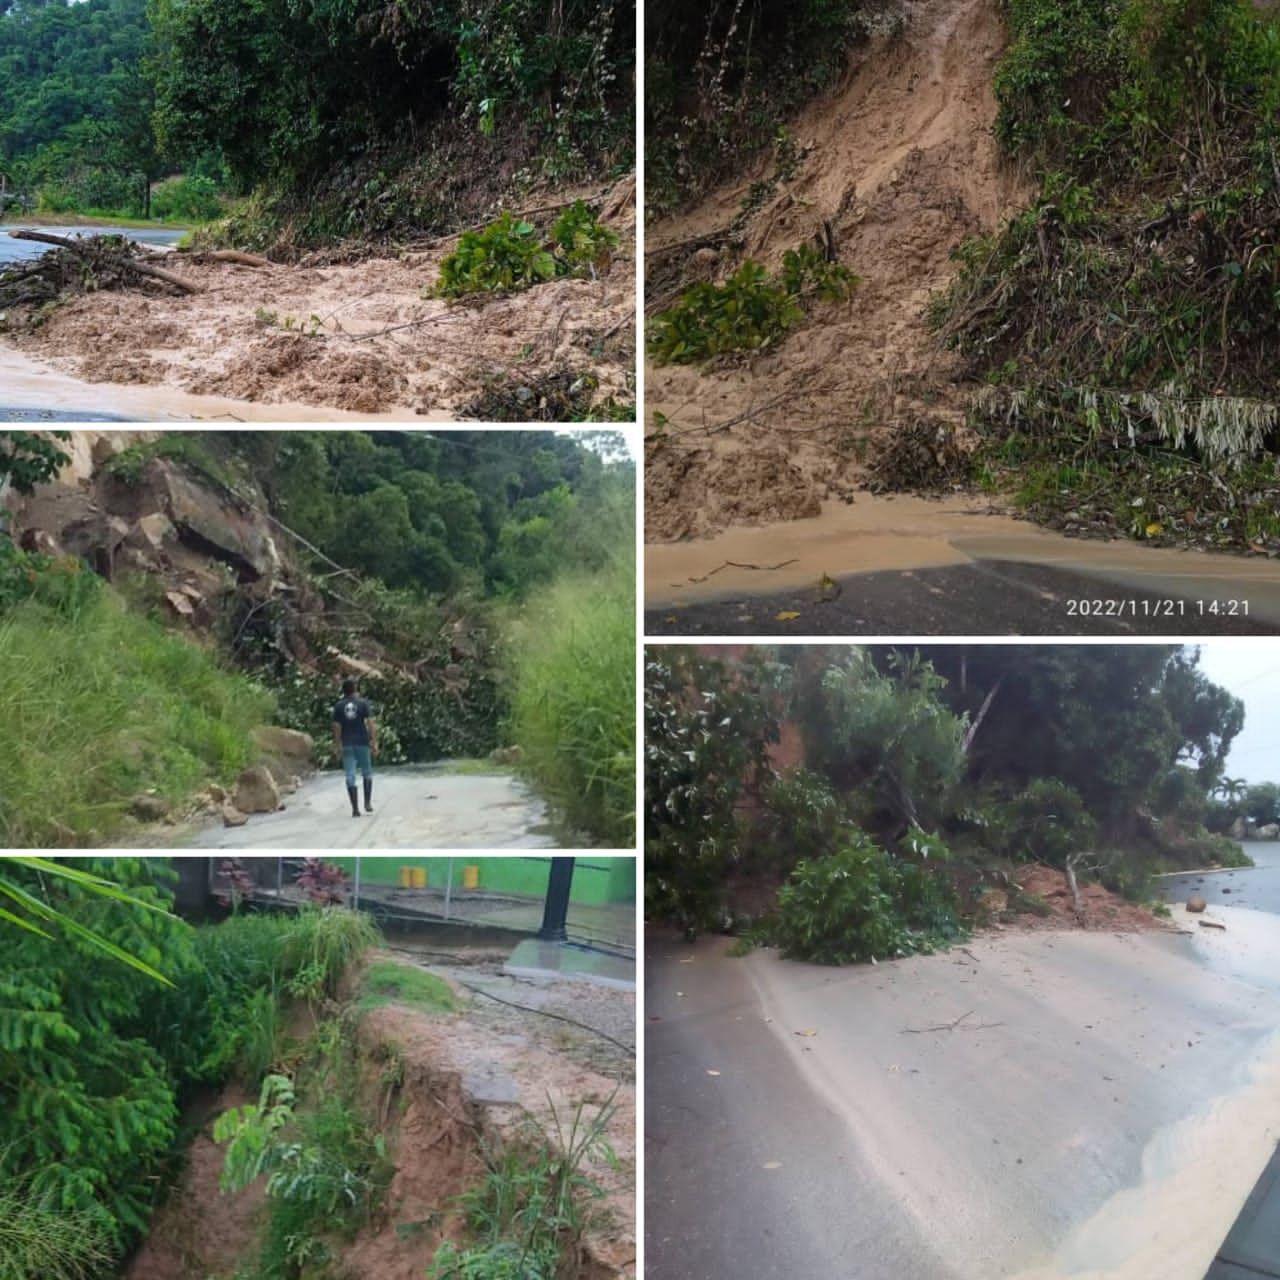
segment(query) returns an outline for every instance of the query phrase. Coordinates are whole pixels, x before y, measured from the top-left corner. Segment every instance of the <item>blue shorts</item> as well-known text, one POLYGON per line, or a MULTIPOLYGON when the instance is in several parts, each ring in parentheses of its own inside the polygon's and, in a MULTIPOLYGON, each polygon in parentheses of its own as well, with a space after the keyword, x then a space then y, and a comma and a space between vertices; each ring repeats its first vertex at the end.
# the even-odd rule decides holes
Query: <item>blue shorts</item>
POLYGON ((367 746, 354 745, 348 746, 344 745, 342 749, 342 758, 347 787, 352 787, 356 786, 356 778, 357 768, 363 778, 371 778, 373 774, 371 748, 367 746))

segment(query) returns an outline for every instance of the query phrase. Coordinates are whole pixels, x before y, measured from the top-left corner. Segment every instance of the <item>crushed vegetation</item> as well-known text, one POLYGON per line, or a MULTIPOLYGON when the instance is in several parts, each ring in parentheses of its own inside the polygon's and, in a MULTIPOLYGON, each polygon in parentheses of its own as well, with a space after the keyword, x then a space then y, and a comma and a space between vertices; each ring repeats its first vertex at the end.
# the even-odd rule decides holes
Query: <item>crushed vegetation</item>
POLYGON ((1273 15, 1236 0, 1165 4, 1136 0, 1112 7, 1078 7, 1063 25, 1057 0, 1022 0, 1009 9, 1011 45, 996 75, 997 134, 1005 148, 1040 169, 1039 195, 997 232, 968 242, 956 253, 961 272, 931 312, 938 331, 960 358, 959 377, 986 383, 970 419, 982 442, 974 463, 993 487, 1011 492, 1034 517, 1077 534, 1131 537, 1171 545, 1280 554, 1280 472, 1276 460, 1280 408, 1274 399, 1280 193, 1275 146, 1280 94, 1280 30, 1273 15))
POLYGON ((1183 651, 1171 646, 1109 650, 938 646, 924 652, 898 647, 801 646, 722 659, 674 645, 646 650, 645 884, 647 913, 686 930, 735 933, 735 955, 759 945, 778 946, 786 956, 821 963, 876 962, 954 945, 975 928, 1009 923, 1062 928, 1157 928, 1153 877, 1159 870, 1242 860, 1239 844, 1211 831, 1227 811, 1213 801, 1230 744, 1243 725, 1243 704, 1204 677, 1183 651))

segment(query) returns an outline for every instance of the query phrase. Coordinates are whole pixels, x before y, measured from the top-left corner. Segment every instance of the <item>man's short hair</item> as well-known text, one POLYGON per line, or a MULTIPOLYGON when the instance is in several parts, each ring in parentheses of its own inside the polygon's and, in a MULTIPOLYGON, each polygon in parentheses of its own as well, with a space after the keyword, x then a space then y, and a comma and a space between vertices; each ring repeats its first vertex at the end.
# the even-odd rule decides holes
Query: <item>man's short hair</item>
POLYGON ((351 677, 343 680, 342 689, 343 695, 352 695, 356 693, 357 687, 357 681, 351 677))

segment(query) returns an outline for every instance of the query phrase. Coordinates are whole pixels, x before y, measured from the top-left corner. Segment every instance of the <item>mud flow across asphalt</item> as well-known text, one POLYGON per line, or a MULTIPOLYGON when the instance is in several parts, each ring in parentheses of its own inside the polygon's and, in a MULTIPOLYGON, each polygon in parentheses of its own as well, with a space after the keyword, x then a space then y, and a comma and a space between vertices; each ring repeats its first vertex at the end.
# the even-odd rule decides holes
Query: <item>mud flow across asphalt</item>
POLYGON ((1203 1280, 1280 1138, 1280 933, 1270 915, 1233 909, 1229 931, 1190 930, 1176 914, 1168 928, 1129 933, 1102 929, 988 934, 948 953, 864 966, 829 968, 781 960, 772 950, 730 958, 727 938, 689 943, 652 933, 646 938, 646 1275, 652 1280, 691 1280, 736 1275, 775 1280, 801 1275, 854 1276, 861 1280, 1203 1280))

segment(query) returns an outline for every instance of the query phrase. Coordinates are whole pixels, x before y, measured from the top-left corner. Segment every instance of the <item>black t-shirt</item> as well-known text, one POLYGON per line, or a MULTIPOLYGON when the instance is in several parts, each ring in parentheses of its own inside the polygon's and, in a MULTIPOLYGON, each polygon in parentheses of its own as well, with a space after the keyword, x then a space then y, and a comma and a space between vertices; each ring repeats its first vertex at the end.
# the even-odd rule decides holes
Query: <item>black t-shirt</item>
POLYGON ((341 741, 343 746, 369 746, 370 742, 366 721, 374 714, 368 701, 361 697, 353 695, 344 697, 334 706, 333 721, 341 726, 341 741))

